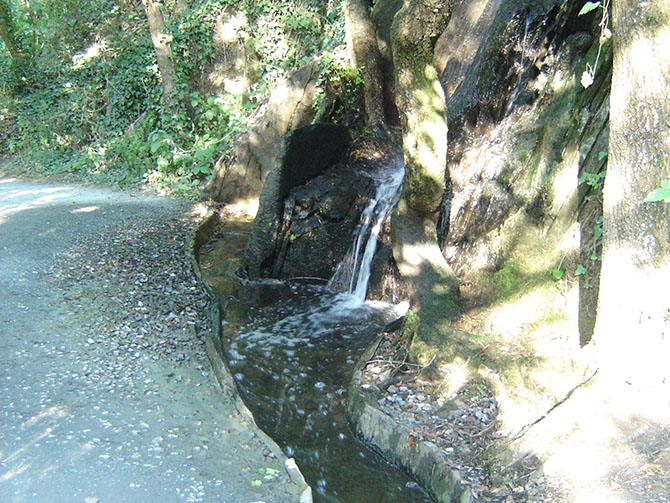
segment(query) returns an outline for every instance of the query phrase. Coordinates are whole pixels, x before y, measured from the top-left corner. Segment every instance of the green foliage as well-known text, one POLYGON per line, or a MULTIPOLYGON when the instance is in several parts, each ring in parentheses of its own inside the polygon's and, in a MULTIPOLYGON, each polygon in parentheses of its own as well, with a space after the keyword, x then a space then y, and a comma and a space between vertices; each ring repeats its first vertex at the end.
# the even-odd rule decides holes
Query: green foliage
POLYGON ((587 1, 582 8, 578 14, 579 15, 583 15, 588 13, 600 7, 601 3, 600 1, 594 2, 587 1))
POLYGON ((363 104, 363 78, 360 69, 345 68, 327 54, 323 61, 324 69, 318 84, 318 92, 315 99, 314 108, 319 111, 330 121, 337 124, 353 125, 360 121, 363 104))
POLYGON ((606 176, 606 171, 604 170, 597 173, 584 172, 581 176, 578 183, 581 184, 585 184, 593 188, 597 189, 602 188, 605 176, 606 176))
POLYGON ((597 220, 595 225, 594 226, 594 240, 596 243, 601 239, 603 232, 602 223, 603 225, 603 217, 601 214, 597 220))
POLYGON ((242 0, 241 4, 249 22, 253 49, 258 55, 261 62, 263 73, 275 78, 292 69, 300 66, 319 53, 344 42, 344 26, 337 2, 323 2, 319 0, 242 0))
POLYGON ((263 476, 264 481, 265 480, 272 480, 276 479, 279 475, 279 471, 273 468, 269 467, 265 468, 258 468, 254 469, 254 472, 259 475, 263 476))
POLYGON ((262 477, 262 479, 258 478, 251 481, 251 487, 260 487, 264 481, 272 481, 276 479, 279 475, 279 471, 273 468, 267 467, 269 468, 258 468, 254 469, 254 473, 262 477))
POLYGON ((110 132, 117 133, 124 131, 131 124, 150 106, 156 107, 160 98, 160 85, 159 76, 153 68, 155 64, 155 56, 153 52, 153 47, 149 38, 143 38, 135 43, 122 45, 115 50, 115 57, 107 63, 100 61, 87 70, 95 72, 89 78, 106 74, 105 80, 96 82, 100 87, 104 105, 104 122, 110 132))

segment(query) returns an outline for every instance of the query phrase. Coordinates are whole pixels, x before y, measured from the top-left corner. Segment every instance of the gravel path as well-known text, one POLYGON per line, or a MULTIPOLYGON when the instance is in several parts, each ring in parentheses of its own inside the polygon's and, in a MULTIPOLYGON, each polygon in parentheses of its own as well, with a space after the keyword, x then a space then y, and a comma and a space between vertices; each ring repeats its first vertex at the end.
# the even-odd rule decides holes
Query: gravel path
POLYGON ((45 503, 198 502, 252 503, 297 502, 300 487, 292 482, 284 466, 285 458, 239 415, 231 398, 222 394, 207 362, 202 331, 208 329, 207 298, 192 274, 187 251, 195 222, 192 206, 170 200, 75 186, 27 183, 0 179, 0 501, 45 503))

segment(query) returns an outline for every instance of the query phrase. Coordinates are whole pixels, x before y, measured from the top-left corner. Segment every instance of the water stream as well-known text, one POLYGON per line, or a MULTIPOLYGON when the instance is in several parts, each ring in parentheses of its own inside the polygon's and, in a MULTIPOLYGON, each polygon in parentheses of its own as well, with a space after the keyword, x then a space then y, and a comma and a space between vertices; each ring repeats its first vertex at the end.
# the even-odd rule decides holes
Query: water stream
POLYGON ((388 311, 364 304, 343 316, 340 304, 344 298, 321 287, 300 285, 291 287, 285 298, 269 307, 252 309, 250 322, 240 330, 229 348, 229 364, 245 402, 253 413, 260 427, 274 439, 288 455, 295 458, 308 483, 313 487, 315 502, 370 503, 430 502, 429 498, 401 471, 390 465, 356 439, 347 425, 344 411, 345 393, 355 361, 388 321, 388 311))
POLYGON ((431 500, 405 473, 389 464, 355 438, 346 422, 344 404, 355 361, 389 321, 398 318, 398 307, 380 303, 364 302, 378 235, 386 217, 396 203, 404 172, 401 157, 381 170, 366 174, 378 182, 377 192, 363 213, 352 247, 330 282, 330 288, 310 285, 282 285, 277 289, 282 292, 280 300, 267 307, 247 307, 247 323, 227 333, 233 333, 227 341, 230 367, 245 402, 253 413, 259 426, 275 440, 289 456, 294 457, 309 484, 314 488, 314 502, 352 503, 427 503, 431 500))

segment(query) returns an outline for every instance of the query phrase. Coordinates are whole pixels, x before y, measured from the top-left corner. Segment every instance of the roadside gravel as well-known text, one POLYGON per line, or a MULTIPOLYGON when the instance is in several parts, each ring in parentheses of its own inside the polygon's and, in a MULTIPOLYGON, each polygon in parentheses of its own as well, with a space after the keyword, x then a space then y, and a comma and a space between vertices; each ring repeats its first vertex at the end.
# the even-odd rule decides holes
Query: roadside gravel
POLYGON ((88 503, 153 502, 298 502, 300 487, 290 480, 281 453, 268 444, 236 410, 232 398, 221 394, 206 357, 203 332, 209 329, 207 298, 192 273, 188 252, 191 235, 198 218, 190 205, 165 199, 81 187, 27 183, 0 179, 0 441, 0 502, 84 502, 88 503))

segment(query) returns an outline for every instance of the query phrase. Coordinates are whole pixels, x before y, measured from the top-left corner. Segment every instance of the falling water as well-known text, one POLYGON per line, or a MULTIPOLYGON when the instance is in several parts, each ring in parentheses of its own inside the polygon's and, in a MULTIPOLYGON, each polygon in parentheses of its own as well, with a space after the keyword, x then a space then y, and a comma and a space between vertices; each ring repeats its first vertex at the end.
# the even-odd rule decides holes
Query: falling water
POLYGON ((531 16, 527 15, 525 22, 525 25, 523 38, 520 42, 519 53, 520 55, 518 59, 514 64, 514 68, 518 75, 516 84, 510 96, 506 110, 506 113, 509 113, 521 91, 524 74, 529 67, 531 62, 527 62, 527 52, 529 28, 532 20, 531 16))
POLYGON ((354 242, 344 258, 337 268, 328 285, 331 290, 347 292, 346 307, 350 308, 362 305, 365 301, 371 269, 371 265, 376 249, 378 237, 386 217, 399 200, 404 173, 404 167, 402 155, 397 155, 390 164, 372 172, 362 172, 363 175, 374 179, 377 183, 376 193, 362 213, 361 221, 356 230, 354 242))

